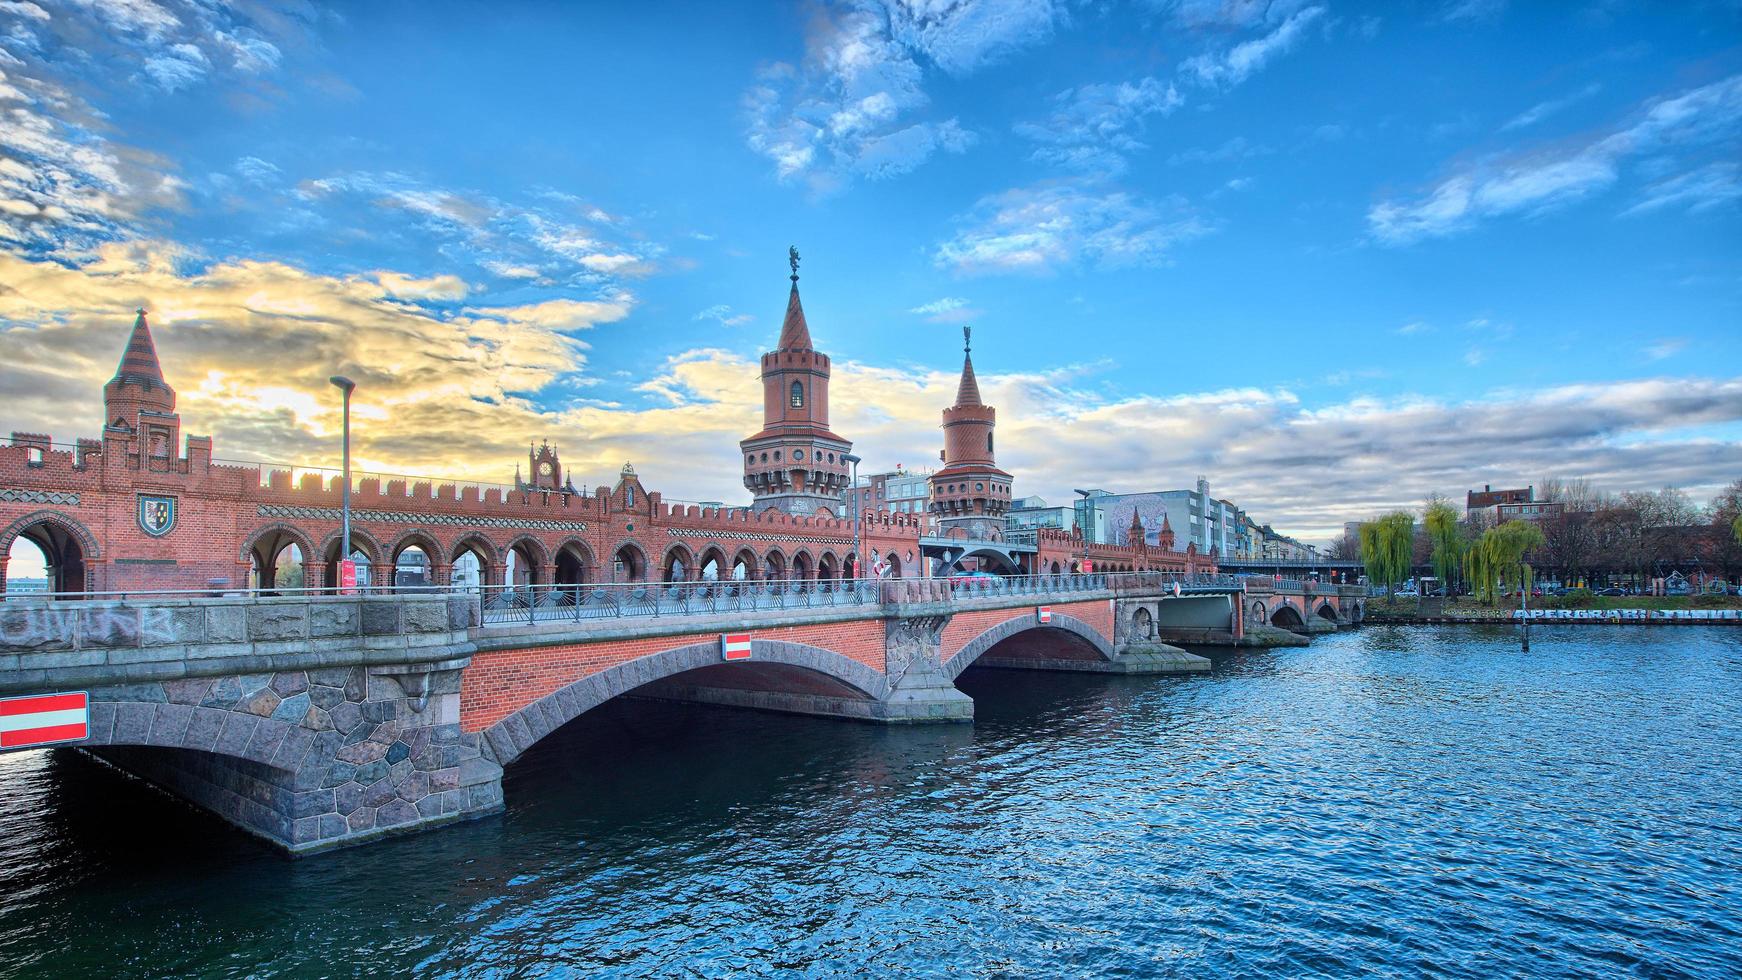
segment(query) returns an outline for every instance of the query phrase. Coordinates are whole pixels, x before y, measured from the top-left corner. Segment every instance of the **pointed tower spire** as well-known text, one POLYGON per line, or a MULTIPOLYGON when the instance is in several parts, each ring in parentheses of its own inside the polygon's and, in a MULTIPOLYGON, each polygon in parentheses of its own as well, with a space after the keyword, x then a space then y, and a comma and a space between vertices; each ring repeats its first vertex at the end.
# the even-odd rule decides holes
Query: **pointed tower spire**
POLYGON ((795 246, 789 246, 789 263, 792 271, 791 276, 792 286, 780 336, 777 346, 778 350, 812 350, 812 343, 797 287, 800 256, 795 246))
POLYGON ((958 407, 983 405, 971 359, 971 327, 964 325, 964 363, 955 404, 958 407))
POLYGON ((148 388, 152 386, 166 387, 154 343, 147 323, 146 312, 142 307, 136 310, 137 317, 122 357, 114 380, 139 383, 148 388))

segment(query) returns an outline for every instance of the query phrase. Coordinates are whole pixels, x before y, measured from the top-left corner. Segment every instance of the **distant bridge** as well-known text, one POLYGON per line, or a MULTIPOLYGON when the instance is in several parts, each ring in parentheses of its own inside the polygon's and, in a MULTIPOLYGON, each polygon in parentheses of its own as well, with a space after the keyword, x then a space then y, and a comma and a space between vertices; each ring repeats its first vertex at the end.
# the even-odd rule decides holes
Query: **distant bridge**
MULTIPOLYGON (((507 587, 477 591, 382 592, 362 595, 99 596, 64 602, 32 597, 0 602, 0 698, 87 692, 86 727, 71 741, 293 852, 323 849, 490 812, 501 806, 501 769, 551 732, 606 700, 626 694, 890 723, 967 722, 974 705, 953 683, 969 665, 1113 673, 1195 673, 1211 664, 1164 641, 1241 643, 1249 617, 1310 616, 1327 625, 1346 597, 1305 587, 1300 594, 1236 577, 1134 573, 1020 577, 953 586, 946 580, 689 582, 661 585, 507 587)), ((0 749, 20 748, 17 718, 0 705, 0 749)))

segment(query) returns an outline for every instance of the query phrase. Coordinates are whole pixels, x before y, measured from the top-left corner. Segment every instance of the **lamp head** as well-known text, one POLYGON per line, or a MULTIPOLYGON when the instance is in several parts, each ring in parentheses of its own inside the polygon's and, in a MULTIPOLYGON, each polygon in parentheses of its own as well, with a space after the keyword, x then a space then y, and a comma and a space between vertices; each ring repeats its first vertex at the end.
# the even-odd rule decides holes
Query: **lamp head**
POLYGON ((346 377, 338 375, 334 375, 329 378, 330 383, 348 395, 353 391, 356 386, 352 380, 346 377))

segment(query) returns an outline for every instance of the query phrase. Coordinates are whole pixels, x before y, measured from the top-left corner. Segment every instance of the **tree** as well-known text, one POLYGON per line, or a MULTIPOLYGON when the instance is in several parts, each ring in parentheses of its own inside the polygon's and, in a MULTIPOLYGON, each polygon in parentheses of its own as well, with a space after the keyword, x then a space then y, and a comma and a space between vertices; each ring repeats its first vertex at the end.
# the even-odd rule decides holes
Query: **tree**
POLYGON ((1346 531, 1341 537, 1331 543, 1328 555, 1330 559, 1350 561, 1360 559, 1360 546, 1358 536, 1354 533, 1346 531))
POLYGON ((1742 544, 1742 514, 1740 514, 1732 520, 1731 525, 1733 537, 1738 544, 1742 544))
POLYGON ((1588 480, 1581 478, 1563 480, 1558 478, 1550 477, 1539 481, 1537 500, 1562 503, 1567 512, 1589 512, 1608 504, 1608 496, 1591 484, 1588 480))
POLYGON ((1540 528, 1530 522, 1514 520, 1488 530, 1466 556, 1465 561, 1468 576, 1480 601, 1491 604, 1497 596, 1518 589, 1530 589, 1533 569, 1523 560, 1527 553, 1544 545, 1544 537, 1540 528))
POLYGON ((1591 512, 1564 511, 1543 521, 1539 524, 1545 539, 1544 550, 1548 561, 1565 582, 1576 581, 1591 569, 1597 551, 1597 530, 1591 512))
POLYGON ((1397 511, 1361 525, 1359 529, 1361 556, 1370 580, 1384 583, 1388 604, 1392 601, 1395 584, 1406 576, 1411 568, 1414 524, 1413 518, 1408 512, 1397 511))
POLYGON ((1453 576, 1461 566, 1464 548, 1458 513, 1455 507, 1440 498, 1429 502, 1424 512, 1423 523, 1432 546, 1432 563, 1436 574, 1449 589, 1453 576))

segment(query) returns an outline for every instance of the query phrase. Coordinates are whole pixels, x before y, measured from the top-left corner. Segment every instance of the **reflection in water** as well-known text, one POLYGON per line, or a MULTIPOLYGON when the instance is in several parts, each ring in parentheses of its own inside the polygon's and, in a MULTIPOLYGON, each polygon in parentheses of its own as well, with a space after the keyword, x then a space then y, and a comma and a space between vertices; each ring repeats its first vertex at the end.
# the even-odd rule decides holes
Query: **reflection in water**
POLYGON ((971 971, 1014 975, 1295 973, 1733 973, 1742 923, 1742 837, 1734 781, 1742 759, 1742 632, 1708 629, 1545 627, 1523 655, 1509 629, 1381 628, 1322 638, 1310 648, 1214 655, 1213 676, 1183 680, 970 670, 961 685, 977 702, 973 726, 891 728, 682 705, 615 701, 559 731, 508 771, 506 814, 412 838, 294 861, 73 751, 0 756, 0 974, 156 973, 219 976, 380 972, 478 976, 609 970, 632 975, 971 971))

